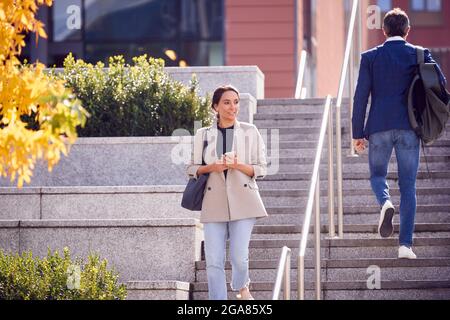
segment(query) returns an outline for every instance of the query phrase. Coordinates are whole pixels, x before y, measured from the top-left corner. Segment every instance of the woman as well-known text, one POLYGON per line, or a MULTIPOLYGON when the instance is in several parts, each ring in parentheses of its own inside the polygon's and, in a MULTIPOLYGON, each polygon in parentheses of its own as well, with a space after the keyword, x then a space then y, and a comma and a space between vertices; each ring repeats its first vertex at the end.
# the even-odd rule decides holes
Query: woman
POLYGON ((194 139, 193 164, 188 167, 188 175, 195 178, 203 174, 209 173, 202 205, 201 220, 204 226, 204 234, 205 252, 209 293, 209 300, 227 300, 227 291, 225 269, 226 247, 226 240, 229 239, 232 274, 231 290, 240 292, 236 297, 243 300, 254 300, 249 290, 248 249, 252 230, 257 218, 266 217, 267 213, 262 202, 255 179, 265 177, 267 169, 264 142, 257 128, 251 124, 237 121, 237 116, 239 109, 239 93, 237 89, 231 86, 222 86, 215 90, 212 100, 212 108, 216 115, 217 120, 211 127, 198 129, 194 139), (206 165, 202 165, 202 154, 204 148, 204 160, 206 165), (203 145, 206 139, 208 145, 203 145))

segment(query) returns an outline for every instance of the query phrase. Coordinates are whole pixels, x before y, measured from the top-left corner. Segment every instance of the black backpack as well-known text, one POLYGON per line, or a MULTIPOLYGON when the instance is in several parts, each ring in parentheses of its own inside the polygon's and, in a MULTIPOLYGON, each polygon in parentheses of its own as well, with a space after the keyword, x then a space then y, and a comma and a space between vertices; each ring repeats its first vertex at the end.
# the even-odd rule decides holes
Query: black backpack
POLYGON ((417 46, 417 61, 418 63, 416 73, 408 92, 408 111, 410 123, 413 129, 421 140, 423 145, 428 146, 432 144, 444 133, 446 124, 450 115, 450 95, 441 82, 437 65, 434 63, 425 63, 424 56, 424 49, 417 46))

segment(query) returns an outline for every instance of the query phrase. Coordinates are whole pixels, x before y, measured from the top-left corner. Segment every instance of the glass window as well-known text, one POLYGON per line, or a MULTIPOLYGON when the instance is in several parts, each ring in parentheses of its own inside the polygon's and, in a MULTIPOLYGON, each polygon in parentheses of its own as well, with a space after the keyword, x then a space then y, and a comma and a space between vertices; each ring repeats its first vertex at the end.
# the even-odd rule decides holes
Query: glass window
POLYGON ((181 20, 180 24, 181 34, 183 38, 190 38, 203 40, 210 39, 221 39, 222 37, 223 19, 222 0, 181 0, 181 20))
POLYGON ((391 10, 392 8, 392 0, 378 0, 378 6, 379 6, 381 11, 383 12, 387 12, 391 10))
POLYGON ((426 7, 426 5, 425 0, 412 0, 411 2, 411 6, 412 10, 417 11, 424 11, 426 7))
MULTIPOLYGON (((224 55, 223 33, 224 25, 224 0, 135 0, 131 1, 115 0, 57 0, 55 4, 53 17, 54 21, 54 41, 78 40, 83 46, 79 54, 88 62, 94 63, 100 61, 107 62, 109 56, 122 54, 127 62, 131 62, 131 58, 144 54, 165 60, 167 66, 175 66, 184 65, 191 66, 224 65, 224 55), (80 30, 69 32, 65 26, 68 17, 67 8, 76 2, 80 4, 83 19, 80 30)), ((51 50, 50 55, 58 53, 51 50)), ((59 62, 59 58, 54 60, 59 62)))
POLYGON ((427 3, 427 7, 428 11, 434 12, 438 12, 441 11, 442 7, 442 1, 440 0, 428 0, 427 3))
POLYGON ((442 7, 442 1, 440 0, 411 0, 411 7, 413 11, 422 11, 437 12, 441 11, 442 7))
POLYGON ((224 64, 223 47, 223 43, 219 41, 215 42, 205 41, 187 41, 182 43, 180 55, 178 60, 181 61, 181 60, 185 61, 187 66, 205 66, 222 65, 224 64))
POLYGON ((87 41, 112 41, 146 39, 170 39, 176 37, 178 32, 177 28, 178 20, 177 0, 136 0, 132 1, 114 0, 107 1, 101 0, 87 0, 85 4, 86 19, 85 32, 85 37, 87 41))
POLYGON ((180 50, 177 44, 169 41, 169 42, 135 43, 131 42, 103 43, 90 43, 86 45, 86 51, 85 60, 92 63, 99 61, 103 61, 107 66, 109 57, 116 55, 123 55, 126 62, 131 63, 133 57, 140 56, 146 53, 149 57, 160 58, 164 58, 166 66, 178 66, 178 58, 180 50), (174 60, 170 59, 166 52, 167 50, 171 50, 175 52, 177 58, 174 60))
POLYGON ((82 16, 82 5, 81 0, 59 0, 54 2, 52 9, 53 19, 53 26, 52 30, 53 34, 53 41, 74 41, 81 40, 82 16))

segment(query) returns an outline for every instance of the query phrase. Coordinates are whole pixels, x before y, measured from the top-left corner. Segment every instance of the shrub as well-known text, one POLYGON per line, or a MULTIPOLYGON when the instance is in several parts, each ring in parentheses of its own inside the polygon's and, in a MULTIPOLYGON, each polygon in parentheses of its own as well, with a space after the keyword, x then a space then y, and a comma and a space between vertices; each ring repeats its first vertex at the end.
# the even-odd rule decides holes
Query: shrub
POLYGON ((101 261, 98 255, 92 254, 88 256, 88 260, 85 264, 81 259, 77 258, 72 261, 68 248, 64 248, 62 257, 56 250, 53 254, 49 249, 46 258, 33 257, 31 250, 22 254, 8 255, 0 250, 0 300, 114 300, 122 300, 126 298, 126 289, 124 285, 117 285, 118 275, 113 271, 107 269, 107 263, 105 259, 101 261))
POLYGON ((180 82, 171 79, 164 69, 164 59, 149 58, 145 55, 133 58, 133 65, 125 64, 122 55, 109 58, 109 68, 105 70, 105 65, 99 61, 95 66, 80 60, 75 60, 71 54, 66 57, 64 64, 64 71, 58 76, 66 81, 66 85, 73 90, 91 116, 84 128, 79 128, 78 135, 87 137, 122 136, 170 136, 175 129, 183 128, 193 133, 194 121, 202 121, 203 126, 211 123, 210 102, 210 97, 202 98, 198 96, 198 82, 194 74, 189 87, 185 86, 180 82))

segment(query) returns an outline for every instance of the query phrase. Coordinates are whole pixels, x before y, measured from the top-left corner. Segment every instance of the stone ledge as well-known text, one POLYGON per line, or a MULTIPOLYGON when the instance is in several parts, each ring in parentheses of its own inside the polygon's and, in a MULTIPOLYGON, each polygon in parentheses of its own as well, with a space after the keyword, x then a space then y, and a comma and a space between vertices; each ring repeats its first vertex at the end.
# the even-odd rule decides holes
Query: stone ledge
POLYGON ((20 225, 20 221, 18 220, 0 220, 0 228, 18 228, 20 225))
POLYGON ((163 290, 170 289, 183 290, 190 291, 190 283, 186 282, 178 281, 173 281, 163 280, 161 281, 131 281, 127 282, 127 288, 133 290, 163 290))
POLYGON ((127 292, 128 290, 127 300, 189 300, 191 293, 191 287, 190 283, 186 282, 176 281, 132 281, 127 283, 127 292))
POLYGON ((264 75, 257 65, 254 66, 206 66, 186 67, 182 68, 176 67, 167 67, 164 69, 170 73, 186 73, 190 74, 199 72, 206 73, 215 73, 234 72, 232 73, 241 72, 255 72, 264 79, 264 75))
POLYGON ((203 236, 199 222, 195 219, 156 219, 152 220, 16 220, 0 221, 0 248, 7 252, 18 253, 31 250, 34 256, 46 257, 48 249, 61 251, 65 247, 69 247, 72 256, 85 258, 91 253, 95 253, 106 259, 109 265, 119 273, 119 281, 123 283, 130 281, 176 280, 190 282, 195 281, 195 262, 201 258, 201 243, 203 236))
POLYGON ((81 137, 76 139, 75 145, 94 145, 99 144, 104 145, 127 144, 176 144, 186 142, 187 140, 191 141, 193 137, 189 135, 190 136, 183 136, 155 137, 151 136, 145 137, 81 137))
POLYGON ((106 194, 129 193, 181 193, 184 191, 185 185, 156 185, 152 186, 91 186, 49 187, 24 187, 20 189, 15 187, 0 187, 0 194, 66 194, 106 194))
POLYGON ((0 227, 11 227, 15 225, 16 227, 25 228, 111 228, 134 227, 190 227, 194 226, 202 228, 202 224, 200 224, 198 219, 190 218, 182 219, 169 218, 165 219, 128 219, 124 220, 118 219, 96 219, 60 220, 0 220, 0 227))

